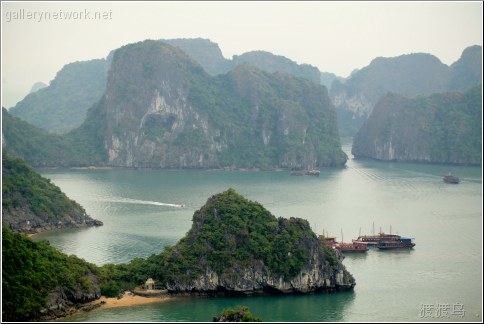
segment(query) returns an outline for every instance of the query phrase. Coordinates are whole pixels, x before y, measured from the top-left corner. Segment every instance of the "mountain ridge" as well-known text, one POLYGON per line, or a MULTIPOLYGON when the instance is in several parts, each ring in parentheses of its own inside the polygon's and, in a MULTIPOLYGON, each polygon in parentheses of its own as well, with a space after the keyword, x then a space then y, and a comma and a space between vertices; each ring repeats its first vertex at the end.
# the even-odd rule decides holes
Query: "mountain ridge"
POLYGON ((482 46, 474 45, 464 49, 460 58, 450 66, 443 63, 433 55, 425 53, 419 53, 407 54, 395 57, 380 57, 373 59, 369 65, 356 71, 343 83, 337 80, 333 81, 330 92, 331 97, 338 113, 338 122, 340 126, 342 136, 351 136, 355 134, 370 114, 378 100, 388 92, 396 93, 408 97, 423 96, 452 91, 466 91, 482 82, 482 46))
POLYGON ((208 75, 200 65, 180 49, 158 41, 145 41, 127 45, 114 52, 105 93, 98 103, 88 110, 86 120, 81 126, 62 137, 46 136, 6 114, 4 135, 8 150, 14 153, 22 152, 25 159, 34 165, 88 165, 122 167, 161 168, 212 168, 247 169, 310 168, 328 166, 343 166, 347 158, 340 146, 335 113, 325 87, 282 73, 269 74, 245 63, 226 74, 215 76, 208 75), (26 146, 36 147, 26 135, 28 129, 43 138, 41 145, 48 154, 32 159, 26 146))

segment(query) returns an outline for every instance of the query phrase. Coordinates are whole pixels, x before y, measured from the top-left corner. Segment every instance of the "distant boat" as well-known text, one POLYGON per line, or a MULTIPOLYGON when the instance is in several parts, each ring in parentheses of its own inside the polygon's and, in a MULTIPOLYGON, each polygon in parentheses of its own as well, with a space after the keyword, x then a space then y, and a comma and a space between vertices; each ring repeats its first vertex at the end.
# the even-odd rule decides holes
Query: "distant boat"
POLYGON ((363 252, 367 252, 368 248, 366 243, 359 242, 355 242, 347 243, 343 242, 341 243, 336 241, 336 237, 332 236, 320 236, 320 238, 324 239, 326 243, 326 245, 343 253, 363 252))
POLYGON ((396 241, 400 240, 400 236, 396 234, 389 234, 381 232, 377 235, 361 235, 355 240, 353 240, 353 242, 360 243, 364 243, 370 246, 375 246, 382 241, 396 241))
POLYGON ((460 181, 459 177, 452 175, 449 171, 449 174, 443 177, 443 181, 446 183, 454 184, 458 184, 460 181))
POLYGON ((302 176, 306 175, 313 176, 318 176, 320 175, 320 171, 318 170, 312 169, 314 170, 300 171, 293 171, 291 172, 291 176, 302 176))
POLYGON ((414 239, 410 238, 406 238, 402 237, 398 240, 384 241, 379 242, 376 246, 377 248, 382 250, 399 249, 407 249, 412 248, 416 245, 411 241, 414 239))
POLYGON ((334 248, 341 252, 346 253, 363 253, 368 251, 368 247, 366 243, 358 242, 352 241, 354 242, 348 243, 343 242, 341 243, 337 243, 334 248))
POLYGON ((304 174, 314 176, 318 176, 320 175, 320 171, 318 170, 312 169, 314 170, 310 170, 306 171, 306 173, 304 174))

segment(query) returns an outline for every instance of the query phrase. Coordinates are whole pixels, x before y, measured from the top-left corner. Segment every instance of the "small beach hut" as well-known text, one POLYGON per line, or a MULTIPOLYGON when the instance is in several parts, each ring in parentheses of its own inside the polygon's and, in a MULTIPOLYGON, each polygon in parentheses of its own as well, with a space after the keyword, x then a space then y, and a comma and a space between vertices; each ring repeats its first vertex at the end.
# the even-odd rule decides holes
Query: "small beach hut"
POLYGON ((145 289, 149 290, 153 290, 154 288, 155 282, 152 278, 148 278, 148 279, 145 283, 145 289))

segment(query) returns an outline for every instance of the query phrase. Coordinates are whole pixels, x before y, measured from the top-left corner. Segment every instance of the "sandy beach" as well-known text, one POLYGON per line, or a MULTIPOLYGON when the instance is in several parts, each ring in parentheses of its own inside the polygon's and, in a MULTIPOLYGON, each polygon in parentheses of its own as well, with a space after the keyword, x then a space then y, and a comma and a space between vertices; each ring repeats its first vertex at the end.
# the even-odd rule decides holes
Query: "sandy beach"
POLYGON ((162 297, 146 297, 130 294, 132 293, 124 293, 121 298, 110 298, 102 296, 101 298, 93 302, 93 304, 102 304, 98 309, 104 309, 118 307, 126 307, 130 306, 147 304, 164 302, 174 298, 166 296, 162 297))

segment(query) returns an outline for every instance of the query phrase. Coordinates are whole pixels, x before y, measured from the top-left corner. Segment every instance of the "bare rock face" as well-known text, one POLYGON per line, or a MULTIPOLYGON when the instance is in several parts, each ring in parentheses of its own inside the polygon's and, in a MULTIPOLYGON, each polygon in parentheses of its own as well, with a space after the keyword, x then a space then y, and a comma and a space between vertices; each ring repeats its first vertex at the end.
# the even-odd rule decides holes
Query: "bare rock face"
POLYGON ((304 267, 298 275, 289 281, 285 281, 284 276, 269 274, 268 268, 261 263, 250 268, 236 270, 232 269, 233 275, 219 275, 211 269, 207 268, 205 273, 196 279, 188 282, 182 281, 168 284, 167 287, 171 294, 196 293, 214 295, 247 295, 270 294, 301 294, 331 292, 350 290, 356 285, 355 280, 347 270, 341 265, 332 266, 318 257, 317 261, 304 267))
POLYGON ((160 42, 146 41, 121 47, 114 54, 105 94, 98 105, 94 107, 84 124, 100 123, 102 141, 107 157, 106 165, 128 167, 180 168, 247 168, 270 169, 284 167, 312 168, 318 166, 343 166, 347 157, 341 149, 336 122, 336 115, 326 89, 309 81, 280 73, 269 74, 247 64, 241 64, 227 74, 214 77, 207 74, 203 68, 178 48, 160 42))

